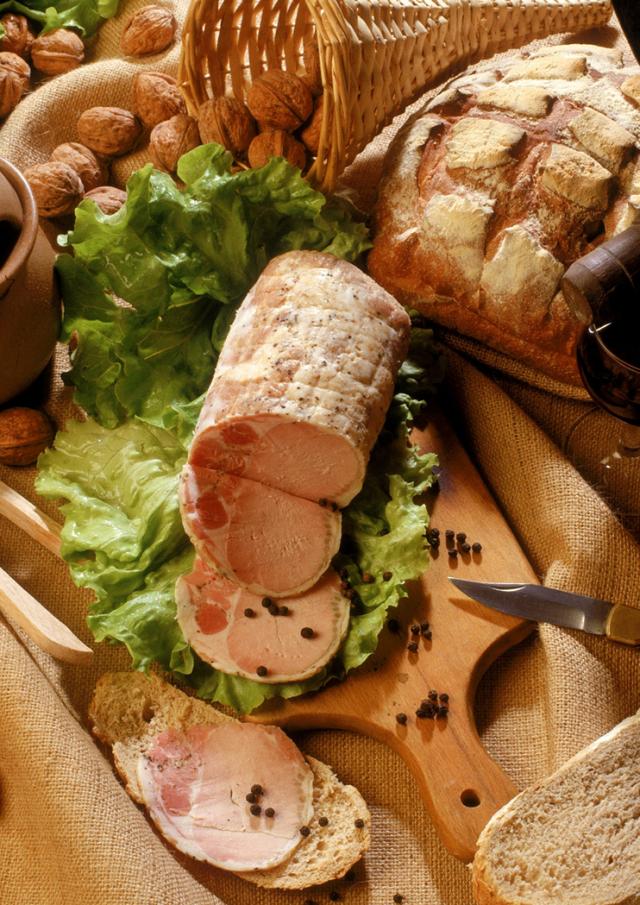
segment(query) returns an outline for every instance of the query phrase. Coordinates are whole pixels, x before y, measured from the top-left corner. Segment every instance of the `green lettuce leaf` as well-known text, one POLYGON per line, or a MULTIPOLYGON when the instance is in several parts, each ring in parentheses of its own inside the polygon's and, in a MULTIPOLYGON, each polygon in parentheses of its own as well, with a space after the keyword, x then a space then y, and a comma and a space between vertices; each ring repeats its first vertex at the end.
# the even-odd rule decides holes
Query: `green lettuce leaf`
POLYGON ((8 2, 0 2, 0 15, 9 12, 19 13, 40 24, 43 32, 62 27, 77 29, 84 37, 91 37, 103 21, 114 16, 118 10, 119 0, 25 0, 21 3, 16 0, 8 0, 8 2))
POLYGON ((62 553, 78 586, 91 588, 97 596, 87 621, 96 639, 125 643, 135 668, 146 669, 154 662, 185 677, 203 698, 233 707, 238 712, 250 712, 272 697, 290 698, 316 689, 365 662, 375 649, 389 611, 406 596, 406 583, 419 577, 429 564, 425 536, 429 515, 418 497, 434 482, 436 457, 408 442, 415 412, 432 392, 442 368, 429 331, 414 332, 410 355, 399 378, 397 393, 378 443, 373 452, 362 491, 343 512, 343 541, 334 565, 347 573, 356 597, 348 634, 335 660, 317 675, 303 682, 268 685, 221 673, 199 659, 186 642, 177 623, 174 589, 177 578, 191 569, 194 555, 182 528, 177 500, 178 479, 203 398, 186 405, 174 405, 166 414, 167 429, 132 418, 112 430, 93 421, 73 422, 56 437, 55 447, 40 456, 37 489, 45 497, 65 499, 62 553), (412 389, 423 398, 406 393, 405 377, 420 374, 420 379, 412 389), (372 584, 361 579, 368 572, 376 579, 372 584), (422 360, 434 377, 429 381, 422 360))
POLYGON ((284 160, 276 157, 260 169, 231 173, 231 156, 217 144, 198 147, 181 158, 177 173, 186 186, 180 190, 171 178, 148 165, 129 178, 126 204, 114 215, 104 215, 92 201, 84 201, 77 209, 74 229, 61 242, 74 250, 74 255, 61 255, 57 263, 65 306, 62 340, 75 338, 77 345, 71 354, 72 368, 63 379, 76 388, 75 399, 97 422, 111 428, 134 416, 157 426, 171 426, 173 407, 189 405, 207 389, 221 347, 237 307, 270 258, 289 250, 302 248, 328 251, 353 261, 369 246, 366 227, 352 221, 345 207, 329 201, 284 160))

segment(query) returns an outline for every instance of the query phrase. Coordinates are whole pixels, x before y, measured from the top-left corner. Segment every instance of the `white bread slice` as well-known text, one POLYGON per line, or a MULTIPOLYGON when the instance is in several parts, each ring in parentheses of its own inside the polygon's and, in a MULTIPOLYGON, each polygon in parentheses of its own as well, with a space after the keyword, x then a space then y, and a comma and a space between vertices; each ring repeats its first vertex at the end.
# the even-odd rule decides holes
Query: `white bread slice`
POLYGON ((640 902, 640 713, 627 719, 572 758, 551 776, 525 790, 494 815, 480 835, 473 865, 473 893, 478 905, 636 905, 640 902))
MULTIPOLYGON (((233 719, 208 704, 188 695, 156 676, 133 672, 106 673, 98 681, 89 708, 89 716, 94 734, 103 742, 111 747, 115 766, 133 800, 144 805, 137 775, 137 761, 154 737, 169 727, 184 729, 197 724, 217 725, 233 719)), ((287 861, 270 870, 245 872, 236 874, 260 886, 281 889, 301 889, 339 879, 368 849, 370 842, 370 815, 364 799, 353 786, 342 784, 329 767, 310 757, 306 757, 314 776, 313 795, 314 815, 309 824, 310 831, 287 861), (329 821, 326 827, 320 826, 317 820, 325 816, 329 821), (364 821, 364 826, 356 828, 355 821, 364 821)))

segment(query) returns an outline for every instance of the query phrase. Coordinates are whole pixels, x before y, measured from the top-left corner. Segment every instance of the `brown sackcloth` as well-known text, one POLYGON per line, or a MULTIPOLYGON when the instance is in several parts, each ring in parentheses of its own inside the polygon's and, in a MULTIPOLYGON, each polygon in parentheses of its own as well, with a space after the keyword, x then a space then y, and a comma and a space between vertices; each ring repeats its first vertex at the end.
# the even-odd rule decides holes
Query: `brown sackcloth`
MULTIPOLYGON (((98 644, 92 667, 62 666, 40 652, 22 634, 0 619, 0 905, 275 905, 301 905, 311 894, 268 893, 216 870, 199 866, 166 847, 114 777, 107 756, 95 745, 86 728, 87 700, 97 677, 106 670, 129 666, 123 649, 98 644)), ((637 606, 640 549, 589 482, 599 480, 598 463, 612 439, 612 421, 594 411, 584 394, 552 383, 470 342, 450 337, 449 392, 451 411, 538 573, 550 584, 637 606), (562 453, 565 448, 580 465, 582 476, 562 453)), ((539 778, 640 706, 640 653, 596 638, 547 626, 496 662, 480 688, 478 718, 485 746, 521 787, 539 778)), ((333 765, 342 778, 360 787, 374 813, 373 845, 351 884, 335 884, 310 896, 327 903, 329 890, 338 888, 349 905, 389 905, 395 893, 404 894, 407 905, 471 905, 469 870, 445 852, 419 799, 411 777, 398 757, 380 744, 345 733, 317 731, 301 738, 304 750, 333 765)), ((148 0, 124 3, 123 16, 105 25, 92 52, 93 63, 45 84, 21 103, 0 132, 0 153, 22 166, 44 160, 59 141, 74 140, 74 121, 80 111, 93 104, 130 104, 132 74, 143 65, 175 71, 178 51, 136 64, 118 59, 118 34, 132 10, 148 0)), ((63 565, 0 518, 0 565, 89 643, 84 617, 89 595, 74 588, 63 565)), ((352 167, 347 180, 365 207, 370 207, 390 129, 352 167)), ((633 526, 633 511, 640 509, 640 463, 609 479, 607 493, 633 526)), ((50 386, 44 387, 47 408, 60 426, 73 409, 58 377, 66 356, 60 351, 50 386)), ((33 470, 0 468, 0 478, 34 501, 33 470)), ((607 28, 594 37, 608 44, 622 41, 616 30, 607 28)), ((121 180, 132 167, 131 159, 115 164, 114 175, 121 180)), ((187 3, 175 0, 181 18, 187 3)), ((38 501, 53 515, 56 506, 38 501)))

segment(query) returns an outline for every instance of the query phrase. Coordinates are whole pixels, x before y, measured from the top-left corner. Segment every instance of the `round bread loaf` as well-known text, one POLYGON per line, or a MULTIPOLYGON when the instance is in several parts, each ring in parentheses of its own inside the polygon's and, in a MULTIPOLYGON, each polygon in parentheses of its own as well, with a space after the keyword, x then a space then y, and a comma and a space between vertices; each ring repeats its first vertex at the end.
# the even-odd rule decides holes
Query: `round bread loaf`
POLYGON ((577 314, 569 310, 559 286, 562 276, 572 261, 640 219, 640 69, 623 67, 620 51, 589 45, 558 45, 515 54, 503 61, 486 64, 448 83, 443 90, 403 127, 390 148, 376 211, 375 243, 368 262, 371 275, 402 302, 436 322, 482 342, 564 382, 580 383, 574 351, 582 327, 577 314))

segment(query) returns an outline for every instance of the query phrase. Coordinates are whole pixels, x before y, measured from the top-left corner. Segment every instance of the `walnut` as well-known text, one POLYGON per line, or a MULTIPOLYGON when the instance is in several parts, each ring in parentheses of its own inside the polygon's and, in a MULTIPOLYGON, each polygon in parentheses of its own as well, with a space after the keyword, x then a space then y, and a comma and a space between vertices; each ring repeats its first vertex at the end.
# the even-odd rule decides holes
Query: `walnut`
POLYGON ((27 466, 33 464, 41 452, 53 442, 55 431, 54 425, 43 411, 22 407, 13 407, 0 412, 0 464, 16 466, 27 466))
POLYGON ((49 162, 33 166, 23 172, 32 190, 40 216, 47 218, 52 218, 71 213, 82 198, 84 191, 83 185, 79 175, 73 168, 66 163, 59 161, 49 161, 49 162))
POLYGON ((82 113, 77 122, 77 131, 81 142, 95 152, 105 156, 120 156, 132 150, 139 139, 142 132, 141 124, 131 111, 116 107, 105 107, 97 106, 89 109, 82 113))
POLYGON ((271 129, 293 131, 302 126, 311 114, 313 107, 313 99, 308 86, 298 76, 279 70, 273 69, 267 71, 253 82, 247 94, 247 106, 260 125, 271 129))
POLYGON ((6 117, 15 107, 21 98, 23 93, 23 84, 21 79, 12 71, 0 68, 0 118, 6 117))
POLYGON ((120 45, 124 55, 138 56, 158 53, 166 49, 173 42, 177 26, 176 20, 170 10, 160 6, 151 5, 142 8, 132 16, 121 34, 120 45))
POLYGON ((0 18, 0 23, 4 29, 4 34, 0 41, 0 51, 12 52, 24 58, 28 58, 31 50, 31 46, 34 40, 34 36, 29 26, 28 20, 25 16, 9 13, 0 18))
POLYGON ((198 110, 198 125, 201 139, 203 143, 216 142, 222 145, 236 157, 242 156, 247 150, 256 133, 256 125, 245 104, 233 98, 217 97, 203 103, 198 110))
POLYGON ((95 202, 104 214, 110 215, 117 212, 123 206, 127 199, 127 195, 125 191, 115 187, 107 185, 101 185, 87 192, 84 197, 95 202))
POLYGON ((292 165, 304 170, 306 163, 306 152, 304 146, 284 130, 261 132, 252 142, 248 151, 248 158, 251 168, 257 168, 263 166, 273 157, 283 157, 292 165))
POLYGON ((135 77, 133 86, 134 104, 134 109, 144 125, 150 128, 178 114, 187 112, 186 104, 174 78, 161 72, 145 71, 140 73, 135 77))
POLYGON ((56 147, 52 153, 50 159, 68 164, 77 172, 81 179, 85 192, 89 191, 96 187, 104 184, 107 178, 107 165, 88 148, 76 142, 62 144, 56 147))
POLYGON ((322 94, 323 88, 318 47, 316 41, 307 39, 303 43, 304 71, 301 75, 302 80, 307 84, 312 94, 317 97, 322 94))
POLYGON ((68 72, 78 67, 84 61, 84 45, 82 39, 74 32, 68 29, 60 28, 41 35, 34 40, 31 49, 31 57, 33 65, 39 72, 48 75, 55 75, 68 72))
POLYGON ((23 94, 29 89, 30 83, 31 69, 24 59, 15 53, 3 50, 0 54, 0 68, 9 70, 15 73, 21 80, 23 94))
POLYGON ((155 126, 150 135, 150 153, 152 161, 156 167, 171 173, 175 173, 179 157, 201 144, 197 121, 191 116, 184 114, 179 114, 155 126))
POLYGON ((323 95, 321 95, 316 102, 313 114, 310 120, 300 134, 300 138, 308 150, 313 154, 317 154, 319 146, 323 112, 323 95))

